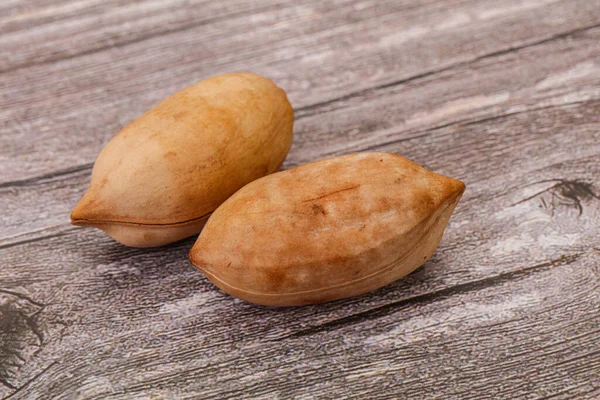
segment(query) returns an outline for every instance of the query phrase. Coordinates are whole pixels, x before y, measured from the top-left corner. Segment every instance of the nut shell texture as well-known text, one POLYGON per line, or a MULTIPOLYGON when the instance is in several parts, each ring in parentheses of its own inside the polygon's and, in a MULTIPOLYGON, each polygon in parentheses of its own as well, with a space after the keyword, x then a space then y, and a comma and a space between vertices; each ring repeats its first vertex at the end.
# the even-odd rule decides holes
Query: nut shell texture
POLYGON ((132 246, 145 247, 167 244, 199 232, 212 211, 245 184, 278 170, 292 143, 293 111, 284 91, 266 78, 250 73, 234 73, 209 78, 174 94, 129 124, 111 140, 101 152, 93 168, 90 188, 71 214, 72 224, 94 226, 102 229, 121 243, 132 246))
POLYGON ((204 272, 213 283, 229 294, 254 303, 275 306, 291 306, 323 302, 363 294, 388 284, 410 273, 421 265, 435 252, 449 219, 465 188, 462 182, 434 173, 403 157, 387 153, 359 153, 314 162, 262 178, 247 185, 222 204, 211 216, 190 253, 191 262, 204 272))

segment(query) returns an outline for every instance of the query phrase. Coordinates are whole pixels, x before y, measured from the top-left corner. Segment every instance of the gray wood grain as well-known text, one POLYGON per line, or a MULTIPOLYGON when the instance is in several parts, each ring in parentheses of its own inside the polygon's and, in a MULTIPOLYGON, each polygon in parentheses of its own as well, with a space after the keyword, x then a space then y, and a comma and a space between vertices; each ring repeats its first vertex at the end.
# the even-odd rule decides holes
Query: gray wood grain
POLYGON ((0 397, 8 399, 287 398, 338 398, 591 399, 600 397, 600 180, 600 1, 331 1, 273 1, 263 2, 40 0, 26 2, 10 0, 0 5, 0 305, 0 397), (216 289, 186 259, 194 238, 164 248, 141 250, 122 247, 99 231, 70 227, 67 213, 86 189, 95 155, 120 127, 170 93, 214 73, 244 69, 266 74, 287 90, 296 110, 295 140, 284 168, 326 156, 370 149, 400 153, 434 170, 465 181, 467 190, 433 259, 408 277, 368 295, 321 305, 288 309, 263 308, 233 299, 216 289))
MULTIPOLYGON (((89 167, 102 147, 121 127, 171 93, 210 75, 227 71, 250 70, 271 77, 289 92, 292 103, 300 111, 365 89, 407 81, 462 63, 503 53, 513 49, 559 39, 600 24, 600 9, 595 1, 586 0, 529 5, 506 3, 506 9, 473 1, 469 3, 432 1, 419 4, 394 1, 372 3, 353 3, 341 8, 330 2, 317 2, 301 7, 290 3, 291 10, 287 20, 285 11, 265 12, 253 18, 243 16, 219 22, 202 24, 190 31, 177 32, 60 61, 18 69, 0 75, 0 148, 6 149, 0 160, 2 182, 23 180, 73 168, 89 167), (55 140, 58 131, 64 140, 55 140)), ((18 53, 21 48, 7 44, 0 51, 4 54, 18 53)))

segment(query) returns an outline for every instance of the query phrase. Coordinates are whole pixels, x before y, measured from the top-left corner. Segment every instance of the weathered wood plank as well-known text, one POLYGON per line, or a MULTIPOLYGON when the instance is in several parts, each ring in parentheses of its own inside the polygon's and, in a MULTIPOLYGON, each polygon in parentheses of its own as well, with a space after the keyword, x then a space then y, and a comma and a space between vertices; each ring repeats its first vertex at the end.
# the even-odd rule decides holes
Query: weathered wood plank
MULTIPOLYGON (((126 398, 136 393, 178 393, 175 387, 185 387, 185 393, 217 398, 247 389, 258 395, 288 397, 314 385, 317 394, 360 392, 364 387, 364 377, 392 385, 395 379, 403 385, 394 392, 412 396, 428 387, 443 398, 471 388, 474 396, 505 387, 505 399, 529 393, 552 394, 565 388, 554 382, 573 366, 569 359, 577 356, 582 364, 570 378, 575 394, 595 388, 588 383, 598 362, 598 349, 588 341, 598 327, 597 264, 599 232, 594 228, 600 221, 598 187, 589 184, 600 171, 600 155, 593 156, 532 170, 522 159, 524 153, 507 151, 521 146, 517 139, 528 130, 527 121, 540 123, 539 136, 557 122, 548 117, 557 110, 545 109, 511 118, 496 119, 487 124, 486 132, 518 132, 505 140, 497 134, 479 161, 497 165, 502 158, 522 168, 487 170, 471 169, 476 179, 465 178, 470 189, 451 223, 439 252, 428 264, 407 278, 367 296, 320 306, 278 311, 249 305, 219 293, 185 259, 193 239, 164 249, 143 250, 123 248, 96 230, 77 230, 43 240, 3 248, 0 279, 9 291, 27 294, 45 307, 37 322, 46 339, 37 357, 29 357, 12 385, 17 387, 53 362, 57 363, 24 391, 25 395, 35 395, 37 385, 67 396, 76 390, 103 398, 115 390, 115 398, 126 398), (473 319, 499 328, 477 352, 458 338, 456 348, 444 334, 448 329, 471 338, 476 332, 460 331, 473 319), (513 386, 496 373, 492 376, 477 371, 494 371, 497 360, 484 357, 494 348, 496 338, 502 338, 503 368, 522 366, 513 386), (445 349, 442 357, 434 351, 422 353, 423 344, 412 344, 409 334, 421 323, 440 336, 439 342, 430 337, 426 348, 445 349), (326 364, 341 362, 344 353, 352 356, 339 380, 326 373, 320 381, 325 354, 334 358, 326 364), (385 352, 363 353, 362 330, 388 346, 385 352), (443 361, 464 358, 468 370, 461 374, 443 361), (557 352, 546 355, 543 349, 568 336, 575 336, 556 348, 557 352), (436 383, 435 371, 445 371, 446 390, 436 383), (551 311, 535 305, 550 300, 553 320, 539 316, 551 311), (309 375, 289 376, 301 361, 309 375), (477 309, 482 291, 490 291, 491 299, 477 309), (515 300, 514 284, 529 279, 515 300), (548 330, 542 340, 522 333, 548 330), (562 302, 558 293, 585 297, 562 302), (437 316, 463 316, 448 326, 448 319, 437 316), (422 311, 432 303, 438 313, 422 311), (567 285, 574 276, 580 276, 583 281, 567 285), (406 317, 407 333, 394 327, 401 326, 406 317), (375 334, 383 327, 389 327, 389 333, 375 334), (572 307, 589 307, 588 311, 574 311, 572 307), (86 365, 94 359, 103 367, 86 365), (433 374, 424 383, 420 374, 433 374), (69 354, 60 353, 68 341, 69 354), (369 368, 365 361, 380 360, 369 368), (503 343, 516 343, 513 349, 505 347, 503 343), (528 340, 529 345, 518 346, 520 340, 528 340), (531 315, 515 322, 513 317, 531 315), (471 387, 474 381, 480 386, 477 391, 471 387), (577 331, 586 339, 579 343, 577 331), (135 377, 124 377, 134 369, 135 377), (397 349, 403 339, 408 344, 397 349)), ((598 125, 588 126, 589 116, 581 115, 581 106, 559 110, 573 123, 574 140, 583 138, 598 125)), ((459 142, 467 149, 472 138, 483 134, 475 128, 460 133, 461 142, 451 132, 441 137, 440 149, 459 142)), ((550 146, 542 152, 556 151, 550 146)))
MULTIPOLYGON (((113 253, 117 261, 75 272, 77 281, 85 285, 68 285, 61 291, 62 304, 45 305, 45 314, 37 322, 44 325, 45 343, 38 355, 51 368, 22 392, 22 397, 41 397, 49 389, 59 399, 77 394, 85 398, 130 398, 135 395, 201 394, 205 398, 220 398, 243 394, 287 397, 311 393, 316 397, 363 393, 382 397, 432 395, 441 399, 460 394, 466 398, 507 398, 553 394, 572 387, 576 393, 599 389, 593 380, 600 362, 596 338, 599 324, 598 273, 593 253, 530 267, 518 274, 500 274, 496 277, 465 284, 456 289, 409 297, 401 285, 386 291, 387 296, 398 300, 370 309, 363 301, 282 311, 236 303, 211 289, 193 268, 164 264, 160 256, 144 266, 123 262, 113 253), (293 332, 300 325, 326 315, 333 319, 321 327, 293 332), (360 318, 339 318, 350 308, 361 312, 360 318), (55 312, 63 317, 60 325, 44 320, 55 312), (122 305, 115 310, 115 298, 122 305), (60 308, 70 306, 70 313, 60 308), (372 390, 377 383, 382 390, 372 390)), ((37 370, 34 364, 23 367, 25 376, 33 376, 37 370)), ((365 303, 381 300, 377 296, 369 295, 365 303)), ((429 283, 421 277, 412 277, 423 286, 429 283)), ((99 248, 97 242, 83 250, 99 248)))
POLYGON ((25 68, 0 75, 0 174, 3 182, 26 179, 47 173, 90 164, 104 144, 126 123, 169 94, 206 76, 221 72, 249 69, 271 77, 289 91, 292 102, 297 109, 329 101, 354 92, 443 70, 452 65, 558 37, 597 25, 600 20, 600 1, 579 0, 571 2, 554 2, 521 8, 511 2, 501 9, 476 2, 428 2, 412 7, 403 2, 379 2, 371 7, 349 6, 322 10, 319 2, 260 14, 254 19, 241 17, 199 26, 190 30, 152 38, 120 48, 112 48, 59 62, 25 68))
MULTIPOLYGON (((297 113, 295 141, 284 167, 288 167, 325 156, 381 147, 383 143, 398 142, 400 147, 391 146, 391 150, 408 156, 423 164, 452 176, 465 177, 467 171, 480 165, 486 169, 491 159, 471 159, 466 163, 443 157, 441 151, 457 154, 464 158, 463 148, 456 148, 461 139, 469 144, 471 153, 479 152, 481 139, 478 125, 485 125, 490 118, 516 118, 530 124, 527 112, 538 109, 550 110, 546 115, 554 116, 553 109, 581 105, 582 112, 595 114, 598 106, 594 99, 600 99, 600 65, 591 60, 600 59, 600 28, 585 31, 573 38, 567 38, 457 67, 436 75, 413 81, 409 84, 399 85, 368 91, 330 104, 318 110, 311 109, 297 113), (474 127, 470 138, 456 139, 447 149, 424 147, 420 144, 431 142, 451 131, 462 130, 463 126, 474 127), (537 62, 526 63, 522 60, 548 60, 540 69, 537 62), (463 168, 446 171, 448 165, 463 168)), ((0 198, 7 212, 2 218, 4 228, 0 228, 0 244, 56 233, 68 224, 68 213, 84 192, 91 169, 91 164, 67 173, 53 174, 37 180, 22 181, 0 187, 0 198)), ((570 128, 530 135, 526 127, 511 127, 507 133, 493 133, 486 143, 493 139, 508 141, 512 138, 534 147, 529 150, 551 155, 550 163, 573 157, 597 154, 600 150, 594 117, 577 119, 579 141, 574 139, 571 115, 567 114, 558 123, 570 128)), ((505 150, 520 153, 536 168, 541 160, 531 158, 517 146, 505 150)), ((544 125, 544 129, 551 129, 551 125, 544 125)))
MULTIPOLYGON (((395 142, 422 137, 426 141, 434 131, 452 126, 457 130, 466 125, 483 124, 489 119, 503 117, 507 118, 536 109, 551 107, 559 108, 574 103, 600 98, 600 36, 600 27, 580 32, 575 36, 563 38, 492 57, 480 59, 405 83, 362 91, 329 103, 317 109, 301 110, 297 116, 297 139, 290 155, 298 163, 307 162, 314 158, 354 151, 363 151, 388 142, 395 142)), ((430 157, 443 160, 437 153, 431 152, 430 157)), ((523 131, 523 139, 528 140, 529 136, 523 131)))
POLYGON ((9 0, 0 4, 0 50, 9 56, 0 60, 0 130, 0 336, 0 397, 15 399, 237 398, 596 398, 600 396, 600 346, 596 338, 600 329, 600 231, 600 26, 599 1, 539 1, 477 2, 473 1, 295 2, 182 2, 173 11, 163 2, 36 1, 29 4, 9 0), (213 73, 249 68, 272 77, 288 90, 297 110, 296 139, 285 167, 327 155, 370 149, 396 152, 467 183, 467 189, 435 257, 410 276, 368 295, 323 305, 290 309, 270 309, 241 302, 219 292, 186 259, 194 238, 164 248, 143 250, 122 247, 97 230, 70 228, 67 214, 88 183, 91 164, 101 147, 123 124, 174 90, 213 73), (14 45, 34 40, 30 48, 18 53, 14 45))
MULTIPOLYGON (((11 71, 34 65, 46 64, 129 44, 172 33, 188 30, 201 25, 216 23, 238 17, 252 18, 256 14, 278 9, 287 4, 275 1, 257 3, 240 0, 229 1, 221 4, 208 1, 191 1, 177 0, 168 2, 148 1, 122 2, 124 1, 84 1, 54 4, 47 7, 30 10, 7 12, 6 17, 0 20, 0 29, 3 33, 3 48, 7 50, 0 61, 0 72, 11 71), (16 48, 21 48, 20 52, 10 52, 16 48), (24 43, 30 44, 22 49, 24 43)), ((300 6, 302 2, 296 2, 294 6, 300 6)))

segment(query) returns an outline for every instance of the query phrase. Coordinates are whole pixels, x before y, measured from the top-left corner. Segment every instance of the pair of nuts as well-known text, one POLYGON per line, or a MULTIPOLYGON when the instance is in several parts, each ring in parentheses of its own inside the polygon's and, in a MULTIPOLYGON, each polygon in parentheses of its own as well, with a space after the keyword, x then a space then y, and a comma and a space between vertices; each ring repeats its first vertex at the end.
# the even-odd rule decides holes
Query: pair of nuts
POLYGON ((290 306, 317 303, 363 294, 393 282, 418 268, 435 252, 449 219, 465 188, 462 182, 432 172, 400 156, 387 153, 361 153, 321 160, 277 173, 292 143, 293 111, 284 91, 267 79, 248 72, 213 77, 174 94, 128 125, 107 144, 94 165, 90 188, 71 214, 72 224, 98 227, 122 244, 138 247, 161 246, 201 232, 190 253, 190 260, 217 286, 229 294, 254 303, 275 306, 290 306))

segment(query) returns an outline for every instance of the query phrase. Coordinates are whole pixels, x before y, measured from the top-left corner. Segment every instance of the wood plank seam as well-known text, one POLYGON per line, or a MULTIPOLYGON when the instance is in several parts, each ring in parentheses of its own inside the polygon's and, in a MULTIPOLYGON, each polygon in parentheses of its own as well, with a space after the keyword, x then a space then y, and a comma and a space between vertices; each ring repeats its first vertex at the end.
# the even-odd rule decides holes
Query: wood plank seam
POLYGON ((469 60, 463 61, 449 65, 445 67, 428 71, 395 81, 360 90, 343 96, 306 106, 297 109, 296 121, 297 120, 319 113, 312 114, 308 113, 304 114, 303 111, 308 111, 321 108, 331 104, 347 100, 380 90, 398 86, 454 69, 466 66, 483 60, 500 56, 545 44, 579 34, 600 27, 600 23, 587 26, 553 35, 547 38, 517 46, 512 46, 506 49, 500 50, 482 55, 469 60))
MULTIPOLYGON (((0 244, 0 250, 9 248, 26 244, 47 240, 53 238, 65 236, 69 233, 74 232, 81 228, 75 227, 65 229, 65 230, 59 233, 47 235, 20 241, 17 241, 5 244, 0 244)), ((68 224, 64 224, 64 226, 68 226, 68 224)), ((26 235, 27 233, 23 233, 26 235)))
POLYGON ((355 314, 321 324, 272 340, 276 342, 291 338, 299 338, 316 334, 322 332, 329 332, 355 323, 373 319, 396 312, 399 307, 426 302, 432 299, 437 299, 449 297, 456 294, 469 292, 479 290, 499 284, 515 280, 519 280, 540 272, 545 271, 554 267, 572 264, 580 258, 584 253, 577 253, 569 255, 564 255, 559 258, 542 263, 490 277, 464 283, 452 286, 446 288, 404 299, 355 314))
MULTIPOLYGON (((355 151, 370 151, 382 148, 383 147, 403 142, 428 136, 430 132, 446 128, 457 125, 462 126, 473 126, 492 121, 499 120, 518 115, 550 109, 560 108, 598 102, 600 99, 588 99, 590 100, 570 102, 561 104, 530 108, 529 109, 502 114, 496 116, 479 119, 471 120, 466 119, 453 121, 447 123, 422 130, 416 131, 416 135, 380 143, 370 146, 362 148, 355 151)), ((324 153, 327 155, 332 155, 337 153, 335 151, 330 153, 324 153)))
MULTIPOLYGON (((417 135, 399 139, 382 142, 376 145, 358 148, 352 151, 368 151, 377 150, 390 145, 427 136, 430 132, 456 125, 472 126, 482 123, 505 118, 512 116, 534 112, 547 109, 560 108, 590 103, 600 103, 600 99, 589 99, 591 100, 571 102, 558 105, 553 105, 529 109, 471 121, 467 120, 461 120, 455 121, 429 128, 425 130, 415 132, 417 135)), ((52 173, 20 181, 7 182, 0 185, 0 189, 6 189, 11 187, 11 183, 15 183, 14 187, 20 187, 39 184, 58 178, 58 180, 68 179, 68 176, 79 172, 91 170, 93 163, 89 163, 83 165, 52 173)), ((0 244, 0 249, 7 248, 62 236, 78 229, 79 228, 70 228, 62 232, 5 244, 0 244)), ((328 153, 324 153, 324 156, 331 156, 337 154, 337 152, 332 152, 328 153)), ((23 235, 29 234, 31 232, 25 232, 23 235)), ((68 227, 67 222, 63 226, 68 227)), ((592 196, 597 198, 595 194, 592 196)))
POLYGON ((48 371, 54 366, 58 364, 58 361, 54 361, 51 363, 41 371, 35 375, 30 379, 18 388, 15 388, 16 390, 5 397, 1 400, 7 400, 13 397, 30 385, 48 371))
POLYGON ((84 164, 72 167, 62 170, 52 172, 35 177, 27 178, 27 179, 11 181, 0 183, 0 190, 8 188, 17 187, 21 187, 33 185, 53 180, 55 178, 60 178, 66 175, 71 175, 80 172, 84 171, 91 170, 94 164, 93 162, 84 164))
MULTIPOLYGON (((55 63, 98 53, 113 48, 121 48, 165 35, 186 31, 205 24, 215 23, 229 19, 243 16, 248 12, 242 11, 234 13, 181 25, 175 28, 162 30, 149 35, 116 44, 105 45, 100 47, 61 57, 52 58, 39 62, 29 62, 21 64, 17 64, 11 67, 0 70, 0 74, 5 73, 14 72, 27 67, 36 66, 41 66, 55 63)), ((263 12, 269 10, 274 7, 264 7, 258 10, 254 10, 251 12, 263 12)))
MULTIPOLYGON (((454 121, 415 132, 417 135, 386 142, 382 142, 375 145, 357 149, 353 151, 369 151, 390 145, 427 136, 429 132, 449 127, 455 125, 460 125, 471 126, 516 115, 524 114, 548 109, 579 105, 589 103, 593 104, 600 100, 595 98, 582 101, 577 101, 528 109, 475 120, 470 120, 466 119, 454 121)), ((15 187, 21 187, 39 184, 48 181, 81 172, 93 169, 94 162, 84 164, 53 172, 21 180, 9 181, 0 183, 0 190, 15 187)), ((337 154, 337 152, 324 153, 325 156, 337 154)), ((305 109, 306 107, 300 108, 305 109)))
MULTIPOLYGON (((325 101, 309 105, 296 109, 296 120, 319 114, 321 113, 302 113, 305 111, 317 110, 326 106, 381 90, 405 84, 417 80, 435 75, 450 70, 467 66, 485 59, 496 57, 562 39, 590 30, 600 27, 600 24, 594 24, 554 35, 544 39, 518 46, 514 46, 501 50, 479 56, 472 59, 452 64, 442 68, 429 71, 399 80, 357 91, 349 94, 325 101)), ((87 163, 81 165, 69 168, 61 171, 57 171, 35 177, 19 180, 4 182, 0 183, 0 189, 11 187, 25 186, 38 181, 49 179, 63 175, 90 169, 93 167, 93 163, 87 163)), ((458 123, 460 121, 455 121, 447 124, 425 130, 424 132, 441 128, 458 123)), ((480 120, 483 122, 504 117, 498 116, 480 120)), ((372 149, 368 146, 360 151, 367 151, 372 149)), ((372 147, 374 148, 386 145, 382 143, 372 147)), ((523 112, 515 112, 507 115, 515 115, 523 112)), ((578 104, 582 102, 573 102, 564 104, 578 104)), ((392 144, 397 142, 390 142, 386 144, 392 144)), ((540 110, 545 108, 541 106, 540 110)))

